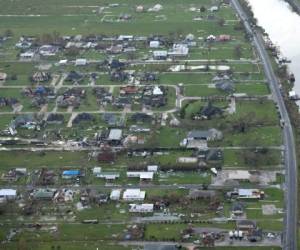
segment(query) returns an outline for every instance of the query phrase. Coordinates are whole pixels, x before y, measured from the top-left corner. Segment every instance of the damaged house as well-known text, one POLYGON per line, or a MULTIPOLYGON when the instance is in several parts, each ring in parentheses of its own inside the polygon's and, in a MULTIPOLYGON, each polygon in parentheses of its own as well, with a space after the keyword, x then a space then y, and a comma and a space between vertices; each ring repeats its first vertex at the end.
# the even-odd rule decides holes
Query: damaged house
POLYGON ((204 120, 209 119, 207 120, 214 118, 214 117, 218 117, 222 116, 223 112, 223 110, 221 108, 214 106, 213 105, 211 102, 208 102, 205 106, 201 107, 199 112, 193 115, 192 119, 196 120, 200 120, 202 119, 204 120))
POLYGON ((31 81, 36 83, 39 82, 47 82, 51 80, 51 74, 49 72, 45 72, 40 71, 33 73, 33 74, 30 78, 31 81))

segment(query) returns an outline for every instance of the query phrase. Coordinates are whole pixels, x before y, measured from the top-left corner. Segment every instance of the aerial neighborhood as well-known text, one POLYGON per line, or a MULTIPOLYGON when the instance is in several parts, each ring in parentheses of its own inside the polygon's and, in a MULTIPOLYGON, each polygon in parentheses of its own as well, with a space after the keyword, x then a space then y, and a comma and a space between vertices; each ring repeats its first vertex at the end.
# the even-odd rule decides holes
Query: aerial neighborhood
POLYGON ((283 133, 284 127, 277 104, 265 77, 264 66, 231 2, 226 0, 182 1, 176 0, 152 1, 61 1, 58 6, 54 0, 46 3, 35 0, 31 3, 11 1, 3 11, 0 7, 0 24, 4 14, 7 27, 0 26, 0 249, 104 249, 112 250, 131 249, 160 250, 183 249, 254 249, 269 250, 282 248, 286 208, 284 194, 285 175, 283 133), (16 15, 15 20, 8 15, 16 15))

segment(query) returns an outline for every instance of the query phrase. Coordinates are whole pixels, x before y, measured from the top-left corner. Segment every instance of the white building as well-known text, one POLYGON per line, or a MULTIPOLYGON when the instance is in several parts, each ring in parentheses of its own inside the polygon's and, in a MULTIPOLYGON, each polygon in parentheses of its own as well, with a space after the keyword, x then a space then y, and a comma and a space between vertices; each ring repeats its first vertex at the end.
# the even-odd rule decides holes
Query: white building
POLYGON ((0 189, 0 199, 4 199, 9 200, 15 199, 17 195, 17 191, 13 189, 0 189))
POLYGON ((141 201, 145 199, 145 196, 146 192, 144 191, 139 190, 141 189, 127 189, 123 194, 123 200, 128 201, 132 201, 136 200, 141 201))
POLYGON ((159 48, 160 44, 160 42, 158 41, 150 41, 149 46, 151 48, 159 48))
POLYGON ((136 172, 130 171, 128 172, 127 173, 127 177, 130 178, 140 178, 140 180, 152 180, 153 178, 154 173, 152 172, 136 172))
POLYGON ((238 198, 241 199, 259 199, 263 198, 264 194, 264 192, 257 189, 238 189, 238 198))
POLYGON ((163 60, 167 59, 168 53, 166 50, 156 50, 158 51, 153 51, 153 56, 155 60, 163 60))
POLYGON ((62 59, 64 60, 60 60, 58 64, 61 66, 64 65, 66 65, 68 61, 67 59, 62 59))
POLYGON ((100 174, 102 169, 100 168, 102 167, 94 167, 92 171, 94 175, 100 174))
POLYGON ((168 53, 169 56, 174 56, 178 57, 187 56, 189 52, 189 49, 187 45, 185 44, 174 44, 173 47, 173 49, 169 52, 168 53))
POLYGON ((147 171, 150 172, 157 172, 158 170, 158 165, 148 165, 147 167, 147 171))
POLYGON ((149 213, 153 212, 154 206, 153 204, 129 204, 130 208, 129 207, 129 212, 138 213, 149 213))
POLYGON ((75 66, 85 66, 87 63, 87 59, 76 59, 75 64, 75 66))
POLYGON ((108 181, 112 181, 117 179, 121 176, 120 175, 119 173, 105 172, 101 172, 103 173, 96 174, 97 179, 98 178, 102 178, 108 181))
POLYGON ((110 195, 110 199, 116 201, 118 201, 120 199, 121 193, 121 189, 114 189, 116 190, 112 190, 110 195))
POLYGON ((120 129, 111 129, 109 133, 108 140, 111 141, 118 141, 122 139, 122 130, 120 129))
POLYGON ((21 59, 30 59, 34 58, 35 54, 33 51, 26 51, 28 52, 21 53, 20 56, 21 59))
POLYGON ((120 41, 132 41, 134 37, 131 35, 120 35, 117 40, 120 41))

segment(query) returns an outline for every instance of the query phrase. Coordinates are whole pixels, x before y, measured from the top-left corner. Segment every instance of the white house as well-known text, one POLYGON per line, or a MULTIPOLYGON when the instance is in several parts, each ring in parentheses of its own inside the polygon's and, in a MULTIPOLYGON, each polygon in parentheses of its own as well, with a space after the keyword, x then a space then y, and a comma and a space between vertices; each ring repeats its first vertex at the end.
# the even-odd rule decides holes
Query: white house
POLYGON ((148 165, 147 167, 147 171, 150 172, 157 172, 158 170, 158 166, 156 165, 148 165))
POLYGON ((176 56, 178 57, 187 56, 189 52, 189 49, 187 45, 185 44, 174 44, 173 47, 173 49, 169 52, 168 53, 169 56, 176 56))
POLYGON ((238 189, 238 198, 241 199, 259 199, 263 198, 264 194, 264 192, 257 189, 238 189))
POLYGON ((35 55, 36 54, 32 51, 26 51, 28 52, 21 53, 20 56, 21 59, 32 59, 35 55))
POLYGON ((159 48, 160 44, 160 42, 158 41, 150 41, 149 46, 151 48, 159 48))
POLYGON ((153 51, 153 56, 155 60, 163 60, 167 59, 168 53, 166 50, 156 50, 158 51, 153 51))
POLYGON ((92 171, 94 175, 100 174, 102 169, 100 168, 102 167, 94 167, 92 171))
POLYGON ((66 65, 68 61, 67 59, 64 59, 60 60, 58 64, 61 66, 64 65, 66 65))
POLYGON ((141 189, 127 189, 123 194, 123 200, 128 201, 132 201, 136 200, 141 201, 145 199, 145 196, 146 192, 144 191, 139 190, 141 189))
POLYGON ((219 10, 218 6, 213 6, 209 9, 211 12, 215 12, 219 10))
POLYGON ((118 201, 120 199, 121 193, 121 189, 115 189, 111 191, 110 198, 111 200, 118 201))
POLYGON ((134 37, 131 35, 120 35, 117 40, 120 41, 132 41, 134 37))
POLYGON ((153 178, 154 173, 152 172, 136 172, 130 171, 128 172, 127 173, 127 177, 130 178, 140 178, 140 180, 152 180, 153 178))
POLYGON ((75 64, 75 66, 85 66, 87 63, 87 59, 76 59, 75 64))
POLYGON ((148 204, 144 203, 146 204, 129 204, 130 208, 129 207, 129 212, 138 213, 149 213, 153 212, 154 206, 153 204, 148 204))
POLYGON ((16 198, 17 194, 17 191, 13 189, 0 189, 0 199, 12 200, 16 198))
POLYGON ((106 180, 111 181, 115 180, 120 177, 120 174, 119 173, 107 172, 103 172, 96 174, 97 179, 98 178, 102 178, 106 180))

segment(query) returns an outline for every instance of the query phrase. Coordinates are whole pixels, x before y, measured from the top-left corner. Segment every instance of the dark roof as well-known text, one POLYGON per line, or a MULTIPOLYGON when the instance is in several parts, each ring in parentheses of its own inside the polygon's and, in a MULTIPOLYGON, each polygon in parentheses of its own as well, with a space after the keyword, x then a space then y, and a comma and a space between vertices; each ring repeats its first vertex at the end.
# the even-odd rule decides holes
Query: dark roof
POLYGON ((207 139, 210 135, 209 131, 205 130, 207 131, 197 130, 193 130, 189 132, 187 137, 189 138, 200 139, 207 139))
POLYGON ((239 220, 237 222, 236 221, 237 227, 244 226, 252 226, 252 227, 256 228, 256 222, 252 220, 239 220))
POLYGON ((83 75, 75 71, 71 71, 67 76, 65 80, 66 81, 78 81, 82 79, 83 77, 83 75))
POLYGON ((232 206, 232 211, 243 211, 244 209, 244 204, 239 202, 235 202, 232 206))
POLYGON ((199 112, 201 116, 205 116, 209 119, 214 116, 217 115, 221 115, 223 113, 222 109, 221 109, 217 107, 213 106, 211 102, 208 102, 205 106, 201 108, 200 112, 199 112))
POLYGON ((131 116, 131 120, 136 122, 139 121, 150 121, 152 118, 152 116, 144 113, 135 113, 131 116))
POLYGON ((91 121, 95 120, 94 116, 92 114, 86 113, 81 113, 80 115, 79 113, 73 121, 73 123, 77 124, 78 123, 82 121, 91 121))

